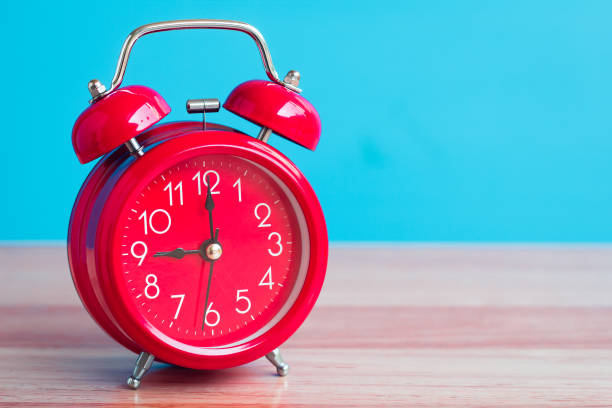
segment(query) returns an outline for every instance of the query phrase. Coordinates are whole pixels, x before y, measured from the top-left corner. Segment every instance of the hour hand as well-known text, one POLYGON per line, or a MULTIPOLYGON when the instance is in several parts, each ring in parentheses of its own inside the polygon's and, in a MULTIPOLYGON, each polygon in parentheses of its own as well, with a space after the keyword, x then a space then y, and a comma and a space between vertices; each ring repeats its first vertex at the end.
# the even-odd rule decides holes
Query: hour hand
POLYGON ((156 257, 160 257, 165 256, 180 259, 189 254, 199 254, 201 250, 185 250, 181 248, 177 248, 177 249, 171 251, 165 252, 159 252, 154 254, 153 256, 156 257))

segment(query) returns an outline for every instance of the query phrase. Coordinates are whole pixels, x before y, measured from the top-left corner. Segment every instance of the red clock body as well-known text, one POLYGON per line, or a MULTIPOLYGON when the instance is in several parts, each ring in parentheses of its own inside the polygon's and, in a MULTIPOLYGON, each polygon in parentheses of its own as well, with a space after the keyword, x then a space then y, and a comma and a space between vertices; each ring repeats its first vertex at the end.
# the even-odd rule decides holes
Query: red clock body
POLYGON ((73 210, 69 230, 68 254, 73 278, 82 301, 96 322, 116 340, 135 352, 147 351, 160 360, 190 368, 213 369, 239 365, 261 357, 279 346, 299 327, 313 307, 323 283, 327 261, 327 235, 322 210, 310 185, 294 164, 274 148, 252 137, 220 125, 208 124, 205 131, 199 122, 179 122, 154 127, 139 136, 145 155, 135 158, 122 147, 106 155, 95 167, 81 189, 73 210))

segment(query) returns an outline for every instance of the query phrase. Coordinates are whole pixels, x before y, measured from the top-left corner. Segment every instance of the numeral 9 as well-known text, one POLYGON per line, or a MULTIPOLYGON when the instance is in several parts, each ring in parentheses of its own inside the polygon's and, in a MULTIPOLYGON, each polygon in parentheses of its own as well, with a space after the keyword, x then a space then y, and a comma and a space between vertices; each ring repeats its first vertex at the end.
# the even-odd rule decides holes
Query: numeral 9
POLYGON ((147 254, 148 250, 147 246, 144 242, 140 241, 135 241, 131 246, 131 247, 130 251, 132 256, 138 259, 139 259, 138 266, 142 265, 143 262, 147 254), (135 252, 136 247, 142 247, 142 251, 138 251, 140 252, 139 254, 135 252))

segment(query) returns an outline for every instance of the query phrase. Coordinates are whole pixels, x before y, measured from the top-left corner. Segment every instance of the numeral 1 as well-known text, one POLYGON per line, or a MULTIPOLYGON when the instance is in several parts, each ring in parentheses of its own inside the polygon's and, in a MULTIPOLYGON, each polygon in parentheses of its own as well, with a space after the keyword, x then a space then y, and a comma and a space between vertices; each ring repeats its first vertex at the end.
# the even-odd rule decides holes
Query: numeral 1
POLYGON ((198 195, 201 195, 201 185, 200 181, 201 173, 199 170, 194 176, 194 177, 191 179, 196 181, 198 191, 198 195))
POLYGON ((242 179, 238 178, 235 183, 234 183, 232 187, 237 187, 238 193, 238 201, 241 202, 241 180, 242 179))

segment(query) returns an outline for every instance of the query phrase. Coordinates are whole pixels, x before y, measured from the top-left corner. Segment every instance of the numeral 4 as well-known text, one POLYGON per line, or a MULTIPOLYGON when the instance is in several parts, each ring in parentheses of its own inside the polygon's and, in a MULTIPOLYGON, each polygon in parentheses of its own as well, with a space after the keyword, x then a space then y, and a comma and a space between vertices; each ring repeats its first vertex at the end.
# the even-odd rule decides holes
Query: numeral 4
POLYGON ((272 280, 272 274, 271 265, 259 283, 258 286, 268 286, 270 290, 273 288, 274 283, 272 280))

